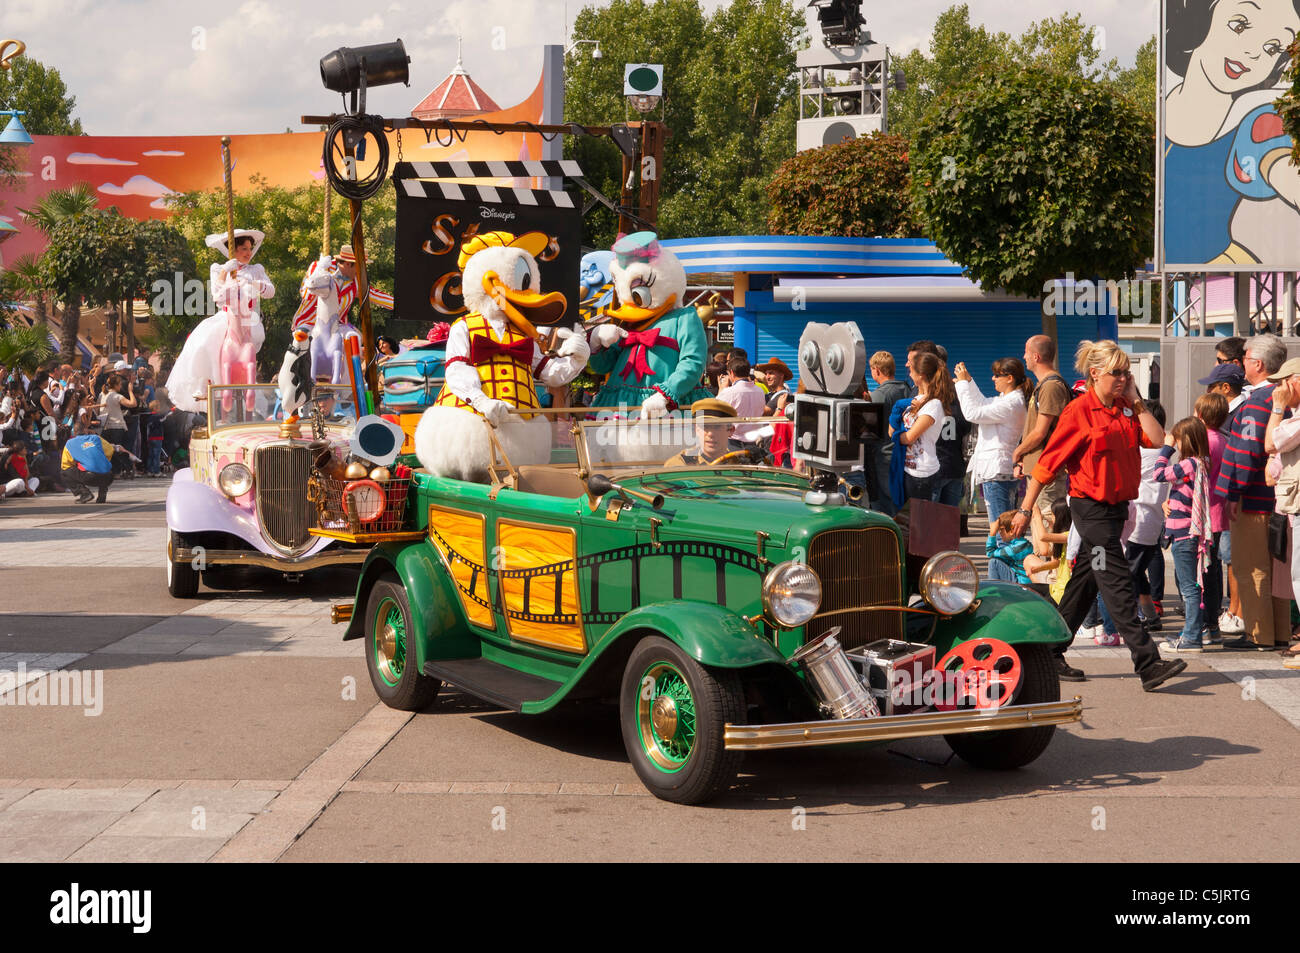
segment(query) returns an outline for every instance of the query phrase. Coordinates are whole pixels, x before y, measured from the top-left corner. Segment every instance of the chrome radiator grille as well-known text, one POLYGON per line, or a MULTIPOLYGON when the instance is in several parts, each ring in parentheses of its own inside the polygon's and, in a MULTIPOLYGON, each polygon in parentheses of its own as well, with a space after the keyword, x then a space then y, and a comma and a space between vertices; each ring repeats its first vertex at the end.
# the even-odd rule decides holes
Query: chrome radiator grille
POLYGON ((312 538, 307 531, 315 522, 314 509, 305 496, 310 467, 310 450, 306 444, 281 444, 259 448, 256 452, 255 466, 256 505, 263 535, 277 546, 294 554, 306 549, 312 538))
POLYGON ((837 641, 846 649, 859 647, 879 639, 904 637, 904 614, 899 612, 862 612, 863 607, 886 605, 902 606, 903 598, 898 538, 888 527, 828 531, 815 536, 810 545, 809 564, 818 575, 822 585, 821 611, 807 625, 808 638, 814 638, 833 626, 842 627, 837 641))

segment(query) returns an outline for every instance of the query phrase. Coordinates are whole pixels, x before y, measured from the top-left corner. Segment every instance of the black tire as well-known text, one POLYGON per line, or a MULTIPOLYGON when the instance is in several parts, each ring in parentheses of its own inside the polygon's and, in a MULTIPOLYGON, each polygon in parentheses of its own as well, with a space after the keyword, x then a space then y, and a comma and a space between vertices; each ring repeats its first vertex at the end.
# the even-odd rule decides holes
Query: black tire
POLYGON ((388 707, 405 711, 420 711, 433 703, 442 685, 441 681, 424 675, 417 670, 414 646, 415 633, 412 613, 404 586, 395 575, 386 575, 376 581, 367 596, 364 609, 364 641, 368 672, 377 695, 388 707))
MULTIPOLYGON (((961 759, 976 767, 998 770, 1016 769, 1030 763, 1042 754, 1052 739, 1056 725, 1002 731, 953 734, 944 735, 945 741, 961 759)), ((1020 658, 1022 669, 1020 689, 1011 704, 1028 704, 1059 701, 1060 687, 1051 647, 1032 643, 1013 646, 1020 658)))
POLYGON ((188 561, 176 561, 172 555, 187 544, 180 533, 170 532, 167 556, 167 584, 170 595, 176 598, 194 598, 198 592, 200 580, 200 572, 188 561))
POLYGON ((724 725, 744 722, 746 708, 742 683, 738 672, 703 667, 672 642, 660 636, 648 636, 636 645, 626 665, 618 698, 623 739, 630 761, 646 788, 657 797, 674 803, 697 804, 710 800, 729 786, 739 768, 742 754, 724 749, 724 725), (686 720, 677 718, 681 711, 670 693, 659 690, 665 686, 681 688, 684 683, 694 716, 693 732, 685 728, 686 720), (659 732, 665 717, 671 718, 671 734, 666 742, 659 732), (650 715, 663 694, 671 711, 650 715), (643 694, 643 681, 649 676, 655 680, 643 694))

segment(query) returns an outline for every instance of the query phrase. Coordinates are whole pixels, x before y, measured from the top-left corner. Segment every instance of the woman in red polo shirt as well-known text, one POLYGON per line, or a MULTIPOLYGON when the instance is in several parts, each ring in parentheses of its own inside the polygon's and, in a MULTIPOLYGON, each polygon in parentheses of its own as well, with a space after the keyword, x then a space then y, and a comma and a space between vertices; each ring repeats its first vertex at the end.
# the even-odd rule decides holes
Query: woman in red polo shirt
MULTIPOLYGON (((1130 500, 1137 498, 1141 477, 1140 446, 1161 446, 1165 431, 1142 403, 1131 373, 1129 357, 1115 341, 1081 342, 1076 355, 1076 367, 1086 381, 1086 391, 1065 407, 1029 481, 1026 497, 1012 525, 1017 534, 1024 531, 1043 484, 1050 484, 1063 466, 1069 474, 1071 519, 1082 541, 1059 607, 1071 634, 1078 629, 1099 592, 1128 647, 1144 690, 1151 691, 1187 666, 1183 659, 1161 660, 1157 647, 1139 622, 1137 599, 1121 538, 1130 500)), ((1063 645, 1057 651, 1057 669, 1064 680, 1082 681, 1084 673, 1066 664, 1063 645)))

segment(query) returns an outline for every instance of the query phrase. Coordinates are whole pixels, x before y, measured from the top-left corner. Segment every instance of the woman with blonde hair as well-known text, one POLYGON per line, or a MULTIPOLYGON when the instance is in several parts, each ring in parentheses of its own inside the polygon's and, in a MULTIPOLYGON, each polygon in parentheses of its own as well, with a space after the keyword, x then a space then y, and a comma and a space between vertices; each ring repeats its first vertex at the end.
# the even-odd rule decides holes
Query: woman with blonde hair
MULTIPOLYGON (((1128 514, 1128 502, 1137 497, 1141 480, 1140 446, 1155 447, 1165 442, 1164 430, 1142 401, 1132 377, 1128 355, 1113 341, 1082 341, 1076 355, 1076 367, 1083 376, 1087 389, 1064 409, 1029 481, 1027 493, 1013 525, 1022 533, 1043 486, 1052 482, 1063 466, 1069 474, 1072 523, 1082 542, 1058 607, 1071 634, 1078 630, 1099 592, 1129 650, 1144 690, 1151 691, 1187 667, 1183 659, 1161 660, 1157 647, 1139 621, 1137 597, 1120 536, 1128 514)), ((1083 681, 1084 674, 1066 663, 1063 646, 1057 650, 1057 671, 1063 680, 1083 681)))

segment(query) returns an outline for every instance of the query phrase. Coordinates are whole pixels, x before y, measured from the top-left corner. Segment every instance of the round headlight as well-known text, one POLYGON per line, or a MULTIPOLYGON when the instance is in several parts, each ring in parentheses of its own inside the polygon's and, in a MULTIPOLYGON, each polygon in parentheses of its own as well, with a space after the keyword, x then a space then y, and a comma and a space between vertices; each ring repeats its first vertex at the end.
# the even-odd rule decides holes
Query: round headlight
POLYGON ((814 616, 819 608, 822 594, 821 583, 816 573, 806 563, 784 562, 774 567, 765 577, 762 587, 762 598, 765 611, 769 618, 782 627, 791 628, 802 626, 814 616))
POLYGON ((966 610, 976 598, 979 578, 973 563, 965 555, 950 551, 937 554, 926 562, 920 576, 920 592, 927 603, 938 612, 945 615, 954 615, 966 610))
POLYGON ((235 462, 229 464, 221 470, 218 479, 218 484, 221 490, 229 497, 233 499, 246 494, 253 488, 253 476, 250 469, 244 464, 235 462))

